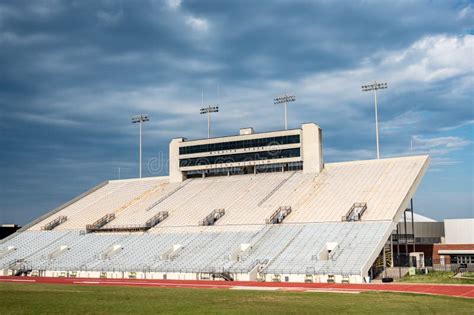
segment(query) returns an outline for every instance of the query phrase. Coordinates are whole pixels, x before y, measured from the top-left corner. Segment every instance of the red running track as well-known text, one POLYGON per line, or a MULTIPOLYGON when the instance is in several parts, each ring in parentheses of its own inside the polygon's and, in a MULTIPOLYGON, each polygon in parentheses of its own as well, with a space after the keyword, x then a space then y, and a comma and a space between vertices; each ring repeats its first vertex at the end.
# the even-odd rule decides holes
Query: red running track
POLYGON ((454 285, 432 284, 403 284, 399 283, 383 284, 338 284, 316 283, 287 283, 235 281, 231 282, 219 281, 193 280, 160 280, 138 279, 107 279, 85 278, 60 278, 38 277, 22 277, 0 276, 0 282, 28 283, 64 284, 87 285, 110 286, 127 286, 160 287, 197 288, 228 289, 277 290, 308 292, 341 292, 384 291, 427 294, 474 298, 474 285, 454 285))

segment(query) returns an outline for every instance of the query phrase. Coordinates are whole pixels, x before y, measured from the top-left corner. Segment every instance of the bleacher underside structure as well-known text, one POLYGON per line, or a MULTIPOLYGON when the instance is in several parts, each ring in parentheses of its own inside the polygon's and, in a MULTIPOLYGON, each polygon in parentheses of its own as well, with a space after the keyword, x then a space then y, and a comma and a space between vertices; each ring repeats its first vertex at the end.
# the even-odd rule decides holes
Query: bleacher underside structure
POLYGON ((170 176, 108 181, 36 220, 0 243, 0 274, 61 277, 177 279, 196 279, 310 282, 344 281, 361 283, 376 260, 410 201, 430 162, 427 155, 397 158, 325 164, 319 172, 283 169, 279 172, 249 173, 242 175, 185 178, 181 181, 174 181, 170 176))

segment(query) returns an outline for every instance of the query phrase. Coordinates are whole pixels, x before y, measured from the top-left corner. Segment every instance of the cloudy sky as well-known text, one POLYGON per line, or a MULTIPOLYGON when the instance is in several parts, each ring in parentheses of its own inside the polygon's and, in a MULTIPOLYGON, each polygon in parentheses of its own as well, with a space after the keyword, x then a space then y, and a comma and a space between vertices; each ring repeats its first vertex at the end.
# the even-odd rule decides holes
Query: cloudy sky
POLYGON ((361 92, 360 85, 376 80, 388 82, 389 88, 379 93, 382 157, 427 153, 432 157, 431 167, 415 197, 415 211, 436 219, 473 217, 474 98, 474 4, 466 1, 268 1, 189 1, 185 0, 151 1, 116 1, 2 0, 0 8, 0 223, 25 223, 104 180, 117 178, 120 167, 122 179, 137 176, 138 128, 129 121, 133 114, 148 113, 152 120, 144 126, 144 155, 146 176, 163 175, 168 170, 155 161, 168 158, 168 141, 174 137, 202 138, 207 134, 206 117, 198 115, 203 91, 205 104, 219 104, 221 112, 214 117, 214 135, 236 134, 240 127, 252 126, 258 131, 281 129, 283 125, 283 108, 273 105, 272 98, 283 92, 294 92, 298 98, 289 111, 289 127, 297 127, 303 122, 314 121, 324 129, 325 162, 375 158, 373 94, 361 92))

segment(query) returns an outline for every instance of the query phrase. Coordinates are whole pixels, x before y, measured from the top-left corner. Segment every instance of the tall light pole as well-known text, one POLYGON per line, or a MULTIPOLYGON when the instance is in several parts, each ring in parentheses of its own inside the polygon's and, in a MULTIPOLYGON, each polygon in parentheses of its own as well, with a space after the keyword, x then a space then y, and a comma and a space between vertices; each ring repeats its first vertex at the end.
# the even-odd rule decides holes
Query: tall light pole
POLYGON ((377 90, 382 89, 386 89, 387 87, 387 83, 377 83, 376 81, 372 84, 364 85, 362 86, 362 90, 363 92, 368 91, 374 91, 375 114, 376 132, 376 141, 377 159, 380 159, 379 138, 378 114, 377 95, 377 90))
POLYGON ((284 104, 285 122, 285 130, 289 129, 288 128, 287 109, 287 103, 295 101, 296 99, 295 95, 290 95, 284 94, 286 95, 277 96, 279 97, 274 98, 274 104, 284 104))
POLYGON ((148 115, 147 114, 144 114, 140 115, 132 117, 132 123, 139 123, 139 178, 142 178, 142 123, 146 122, 150 120, 148 115))
POLYGON ((211 132, 211 121, 210 116, 211 118, 211 113, 219 112, 219 106, 213 106, 209 105, 208 107, 204 107, 200 109, 200 114, 207 114, 208 124, 208 138, 210 138, 211 132))

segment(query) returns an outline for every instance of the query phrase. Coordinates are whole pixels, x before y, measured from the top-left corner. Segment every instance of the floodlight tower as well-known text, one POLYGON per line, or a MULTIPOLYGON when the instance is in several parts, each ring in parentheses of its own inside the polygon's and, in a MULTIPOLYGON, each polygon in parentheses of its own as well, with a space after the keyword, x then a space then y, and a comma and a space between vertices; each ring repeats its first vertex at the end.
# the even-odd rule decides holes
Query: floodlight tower
POLYGON ((214 113, 219 112, 219 106, 212 106, 210 105, 206 107, 202 107, 200 110, 200 114, 207 114, 208 124, 208 138, 210 138, 211 132, 211 113, 214 113))
POLYGON ((377 159, 380 159, 379 138, 378 114, 377 95, 377 90, 381 89, 385 89, 388 87, 386 83, 377 83, 375 80, 373 84, 364 85, 362 86, 362 90, 363 92, 368 91, 374 91, 375 114, 376 134, 376 141, 377 159))
POLYGON ((285 120, 285 130, 289 129, 288 128, 287 110, 287 106, 288 102, 292 102, 296 100, 296 99, 295 95, 290 95, 284 94, 286 95, 277 96, 279 97, 274 98, 274 104, 284 104, 285 120))
POLYGON ((132 117, 132 123, 139 123, 139 178, 142 178, 142 123, 146 122, 150 120, 148 115, 146 114, 141 114, 143 115, 139 115, 132 117))

